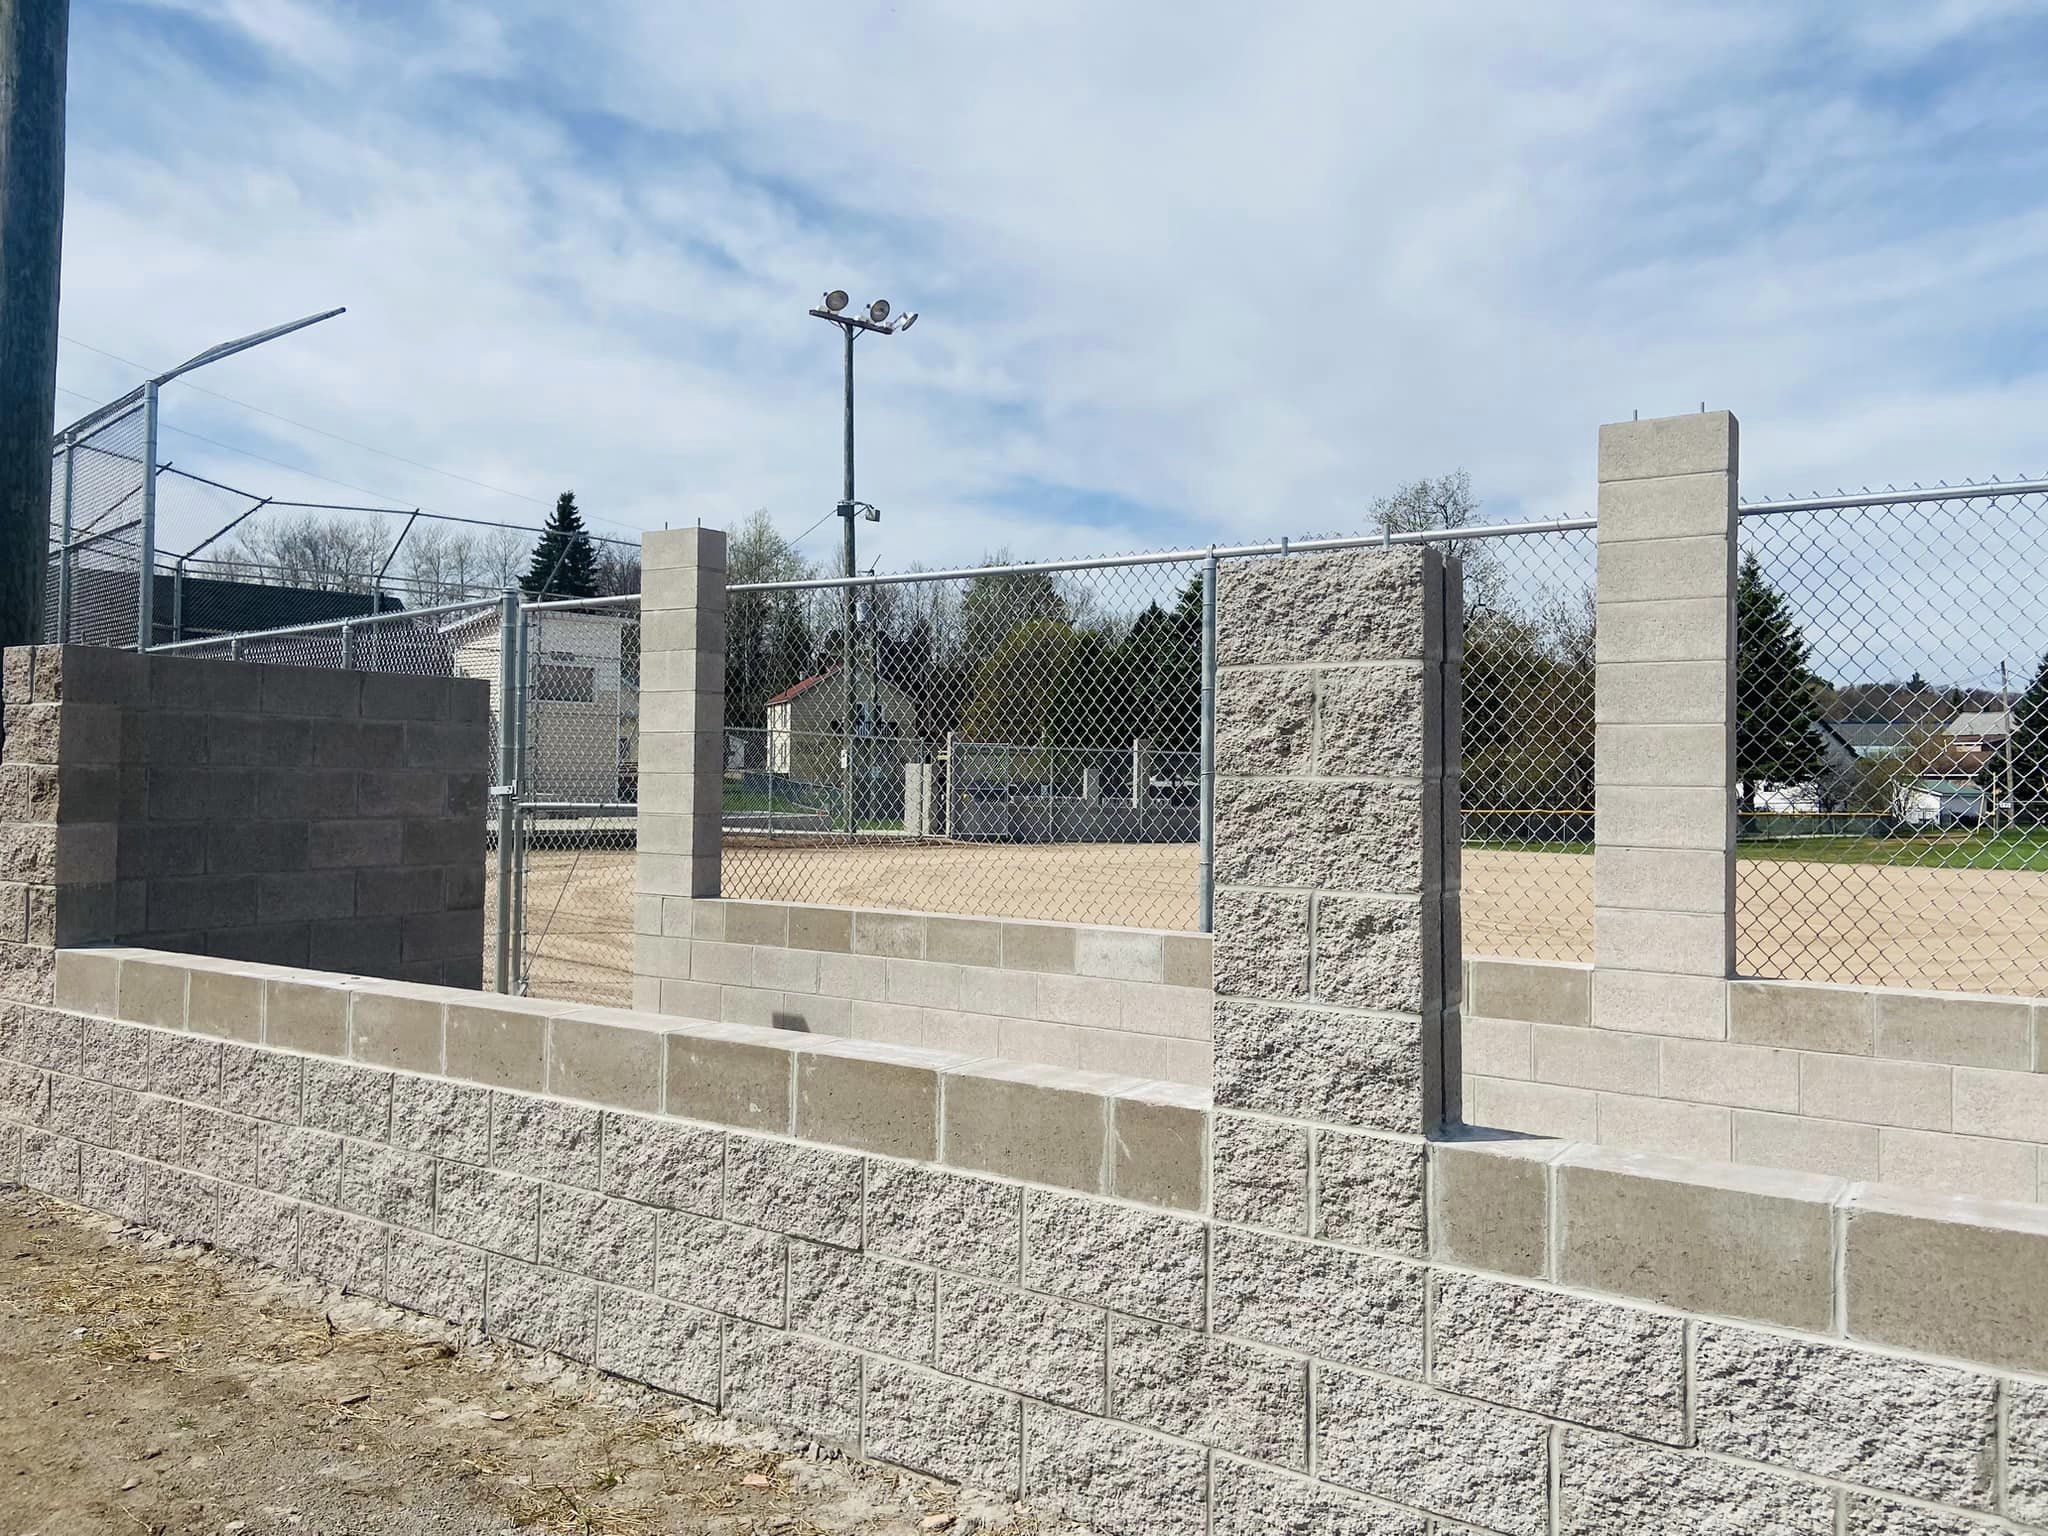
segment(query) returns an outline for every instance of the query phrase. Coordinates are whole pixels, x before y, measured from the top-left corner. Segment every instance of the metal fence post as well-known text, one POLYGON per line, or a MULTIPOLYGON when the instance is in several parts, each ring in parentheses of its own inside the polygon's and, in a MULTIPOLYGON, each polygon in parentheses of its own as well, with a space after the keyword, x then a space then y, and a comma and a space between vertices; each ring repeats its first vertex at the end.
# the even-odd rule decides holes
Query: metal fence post
POLYGON ((72 596, 72 534, 73 530, 75 438, 68 434, 64 437, 64 456, 62 476, 55 639, 59 644, 70 641, 72 596))
POLYGON ((498 675, 498 763, 493 795, 496 802, 496 938, 494 962, 494 989, 501 994, 511 991, 513 887, 512 852, 517 736, 513 693, 519 608, 516 590, 509 586, 502 593, 500 609, 500 649, 498 675))
POLYGON ((1218 562, 1214 546, 1210 547, 1204 560, 1201 659, 1199 802, 1200 871, 1199 876, 1199 931, 1213 933, 1214 863, 1214 813, 1217 593, 1218 562))
POLYGON ((183 631, 184 588, 186 564, 185 558, 181 556, 175 560, 173 576, 172 609, 172 639, 174 643, 182 641, 185 637, 183 631))
POLYGON ((138 557, 137 628, 137 650, 146 652, 153 643, 155 538, 156 532, 156 461, 158 449, 159 385, 153 378, 144 386, 144 442, 141 496, 140 547, 138 557))
POLYGON ((525 936, 528 868, 527 853, 531 814, 522 804, 529 781, 528 767, 531 706, 529 663, 532 635, 531 618, 520 607, 515 627, 515 717, 513 790, 512 943, 510 958, 512 989, 523 995, 526 981, 526 957, 525 936))
POLYGON ((356 636, 356 625, 346 622, 340 626, 341 655, 341 665, 344 670, 356 670, 358 662, 356 636))

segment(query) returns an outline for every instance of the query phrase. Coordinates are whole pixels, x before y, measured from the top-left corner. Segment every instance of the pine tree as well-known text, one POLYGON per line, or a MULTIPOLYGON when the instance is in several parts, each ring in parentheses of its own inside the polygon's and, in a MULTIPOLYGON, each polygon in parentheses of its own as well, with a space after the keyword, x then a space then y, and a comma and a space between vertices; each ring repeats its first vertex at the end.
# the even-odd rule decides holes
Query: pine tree
POLYGON ((1769 584, 1753 554, 1743 559, 1737 582, 1737 781, 1742 808, 1752 809, 1759 784, 1811 784, 1819 779, 1826 765, 1825 747, 1818 729, 1825 683, 1810 667, 1811 647, 1784 596, 1769 584))
POLYGON ((598 595, 596 552, 583 524, 572 490, 562 492, 538 542, 528 573, 521 580, 522 591, 531 600, 592 597, 598 595))

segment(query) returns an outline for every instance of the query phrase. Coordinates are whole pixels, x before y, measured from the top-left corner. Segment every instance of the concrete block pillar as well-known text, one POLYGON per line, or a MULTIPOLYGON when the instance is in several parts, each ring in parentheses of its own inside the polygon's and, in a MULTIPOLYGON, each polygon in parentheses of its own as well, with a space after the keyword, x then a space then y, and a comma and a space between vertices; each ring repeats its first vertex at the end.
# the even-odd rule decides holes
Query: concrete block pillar
POLYGON ((643 540, 641 622, 640 761, 636 865, 635 1006, 653 1010, 676 1004, 683 989, 671 985, 688 979, 691 901, 720 894, 721 830, 724 764, 726 609, 726 545, 723 531, 699 528, 648 533, 643 540))
POLYGON ((1708 1039, 1727 1034, 1727 982, 1734 960, 1735 817, 1734 760, 1736 510, 1738 481, 1738 423, 1727 411, 1604 425, 1599 434, 1596 721, 1595 969, 1591 1021, 1599 1027, 1708 1039))
POLYGON ((1218 1213, 1297 1233, 1421 1251, 1422 1137, 1456 1112, 1454 1046, 1458 964, 1456 842, 1447 838, 1446 801, 1457 793, 1445 706, 1460 656, 1456 567, 1432 549, 1408 548, 1224 563, 1219 587, 1215 821, 1215 1145, 1211 1176, 1218 1213))

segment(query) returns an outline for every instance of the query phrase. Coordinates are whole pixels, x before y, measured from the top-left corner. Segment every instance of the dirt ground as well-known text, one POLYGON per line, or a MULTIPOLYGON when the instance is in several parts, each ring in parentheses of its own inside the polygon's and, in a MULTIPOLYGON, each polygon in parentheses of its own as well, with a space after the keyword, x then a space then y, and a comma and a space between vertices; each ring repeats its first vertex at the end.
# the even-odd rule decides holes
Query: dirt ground
MULTIPOLYGON (((1769 859, 1739 863, 1740 967, 1747 974, 2041 995, 2048 992, 2048 873, 1901 867, 1769 859)), ((787 846, 727 848, 726 893, 750 899, 860 905, 1163 928, 1193 928, 1198 854, 1192 845, 877 846, 851 849, 787 846)), ((532 990, 539 995, 623 1003, 630 998, 632 854, 585 849, 534 854, 529 878, 528 931, 533 939, 532 990)), ((1462 863, 1465 953, 1560 959, 1592 958, 1592 859, 1584 855, 1467 848, 1462 863)))
POLYGON ((342 1297, 214 1253, 181 1246, 13 1189, 0 1193, 0 1534, 26 1536, 483 1536, 525 1531, 582 1536, 1079 1536, 1079 1527, 911 1476, 849 1461, 770 1430, 750 1429, 514 1346, 483 1343, 379 1303, 342 1297))

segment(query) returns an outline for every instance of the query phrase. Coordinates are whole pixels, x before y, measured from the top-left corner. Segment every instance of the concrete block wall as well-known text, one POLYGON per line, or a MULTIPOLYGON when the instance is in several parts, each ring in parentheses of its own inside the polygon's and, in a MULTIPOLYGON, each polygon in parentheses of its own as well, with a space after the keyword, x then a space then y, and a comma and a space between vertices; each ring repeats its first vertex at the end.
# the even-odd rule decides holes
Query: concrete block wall
POLYGON ((2048 1200, 2048 1003, 2015 998, 1755 979, 1729 982, 1726 1040, 1692 1040, 1595 1025, 1593 1000, 1609 978, 1588 966, 1476 957, 1466 962, 1468 1006, 1463 1021, 1466 1119, 1476 1125, 1674 1155, 1704 1157, 2009 1200, 2048 1200))
POLYGON ((0 994, 46 1001, 53 945, 130 939, 160 948, 470 986, 481 984, 488 689, 482 682, 237 663, 74 646, 8 650, 0 744, 0 994))
POLYGON ((641 952, 660 972, 636 977, 636 1006, 649 1011, 1168 1080, 1206 1089, 1211 1078, 1211 938, 1203 934, 764 902, 644 895, 636 921, 641 952))

